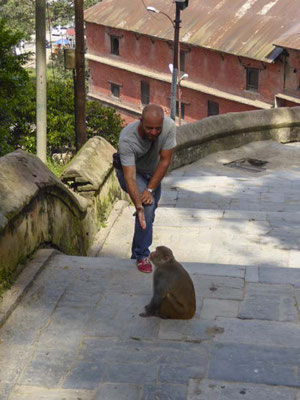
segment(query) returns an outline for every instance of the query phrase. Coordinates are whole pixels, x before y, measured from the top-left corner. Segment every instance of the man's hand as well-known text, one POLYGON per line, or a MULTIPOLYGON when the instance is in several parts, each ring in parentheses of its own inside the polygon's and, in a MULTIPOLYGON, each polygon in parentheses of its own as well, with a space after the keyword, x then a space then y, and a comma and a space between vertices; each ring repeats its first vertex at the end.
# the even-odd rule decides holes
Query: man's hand
POLYGON ((138 220, 140 224, 142 229, 145 230, 146 228, 146 222, 144 213, 144 209, 141 205, 141 207, 137 207, 136 211, 137 213, 138 220))
POLYGON ((141 200, 143 204, 147 205, 151 205, 153 202, 153 197, 152 193, 151 193, 147 190, 145 189, 141 194, 141 200))

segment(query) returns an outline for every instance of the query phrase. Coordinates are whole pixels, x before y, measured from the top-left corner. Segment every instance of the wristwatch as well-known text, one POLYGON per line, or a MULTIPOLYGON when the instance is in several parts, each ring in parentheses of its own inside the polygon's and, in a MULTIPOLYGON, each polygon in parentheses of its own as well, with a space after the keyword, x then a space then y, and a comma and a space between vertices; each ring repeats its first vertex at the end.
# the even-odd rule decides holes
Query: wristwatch
POLYGON ((153 193, 153 189, 149 188, 144 189, 152 194, 153 193))

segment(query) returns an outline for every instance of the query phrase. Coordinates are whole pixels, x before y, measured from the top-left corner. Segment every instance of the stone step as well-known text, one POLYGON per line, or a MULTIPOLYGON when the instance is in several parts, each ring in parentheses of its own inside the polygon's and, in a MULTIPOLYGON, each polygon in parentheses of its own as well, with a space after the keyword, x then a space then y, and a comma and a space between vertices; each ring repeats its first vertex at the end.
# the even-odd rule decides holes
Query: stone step
MULTIPOLYGON (((163 207, 157 209, 155 218, 153 243, 150 250, 154 250, 157 245, 165 245, 173 250, 178 260, 183 261, 201 262, 243 265, 289 267, 300 267, 300 254, 298 250, 300 243, 300 214, 267 212, 204 210, 198 209, 163 207)), ((130 258, 134 224, 134 210, 133 206, 126 206, 117 218, 101 249, 97 252, 97 256, 102 256, 118 258, 130 258)))

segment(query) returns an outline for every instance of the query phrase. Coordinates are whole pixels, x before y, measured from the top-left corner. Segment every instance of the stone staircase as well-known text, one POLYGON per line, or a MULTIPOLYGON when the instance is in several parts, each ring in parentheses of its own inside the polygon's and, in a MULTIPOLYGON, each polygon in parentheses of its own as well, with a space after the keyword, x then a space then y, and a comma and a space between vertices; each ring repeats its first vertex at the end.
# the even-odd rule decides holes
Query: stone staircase
MULTIPOLYGON (((140 318, 139 314, 151 298, 152 275, 138 272, 133 261, 129 259, 133 225, 133 208, 124 202, 119 202, 111 214, 105 229, 101 230, 88 257, 67 256, 52 250, 40 250, 23 273, 37 267, 40 271, 26 288, 14 310, 0 329, 0 398, 4 400, 126 400, 267 400, 300 400, 300 322, 300 255, 299 251, 300 215, 299 197, 300 193, 300 149, 297 144, 283 145, 268 141, 249 144, 238 149, 211 155, 191 165, 173 171, 164 179, 163 194, 155 219, 153 248, 159 244, 171 247, 176 257, 188 270, 194 282, 197 300, 197 313, 191 321, 162 320, 155 318, 140 318), (231 168, 222 164, 246 157, 268 161, 267 169, 260 172, 231 168)), ((15 285, 16 290, 24 281, 24 274, 15 285)))
MULTIPOLYGON (((299 200, 300 192, 299 163, 297 159, 300 149, 299 144, 281 145, 271 141, 253 143, 231 151, 213 154, 193 164, 173 171, 164 179, 162 199, 156 213, 154 232, 153 249, 158 245, 165 245, 172 248, 178 260, 186 262, 199 262, 207 264, 219 264, 257 266, 300 267, 299 237, 300 211, 299 200), (224 166, 225 162, 246 157, 268 160, 267 169, 260 172, 250 172, 246 169, 236 169, 224 166)), ((113 218, 113 226, 102 245, 96 245, 97 255, 121 258, 130 258, 130 248, 133 231, 133 208, 121 202, 117 206, 118 213, 113 218)))

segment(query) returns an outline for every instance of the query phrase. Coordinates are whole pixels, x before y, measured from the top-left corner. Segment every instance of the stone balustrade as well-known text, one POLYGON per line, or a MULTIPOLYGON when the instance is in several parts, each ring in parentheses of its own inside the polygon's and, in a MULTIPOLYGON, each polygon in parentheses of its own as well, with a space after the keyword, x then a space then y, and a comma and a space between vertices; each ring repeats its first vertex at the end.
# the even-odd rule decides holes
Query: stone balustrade
MULTIPOLYGON (((125 198, 119 187, 112 164, 112 155, 116 150, 101 137, 94 137, 87 142, 65 169, 60 179, 56 178, 38 158, 21 150, 16 151, 0 158, 0 283, 17 273, 21 264, 40 246, 49 246, 57 248, 67 254, 85 255, 94 238, 110 211, 116 199, 125 198)), ((171 167, 172 169, 192 162, 216 151, 234 148, 253 141, 273 139, 280 142, 300 141, 300 107, 295 107, 227 114, 206 118, 192 124, 184 125, 178 128, 177 143, 171 167)))

